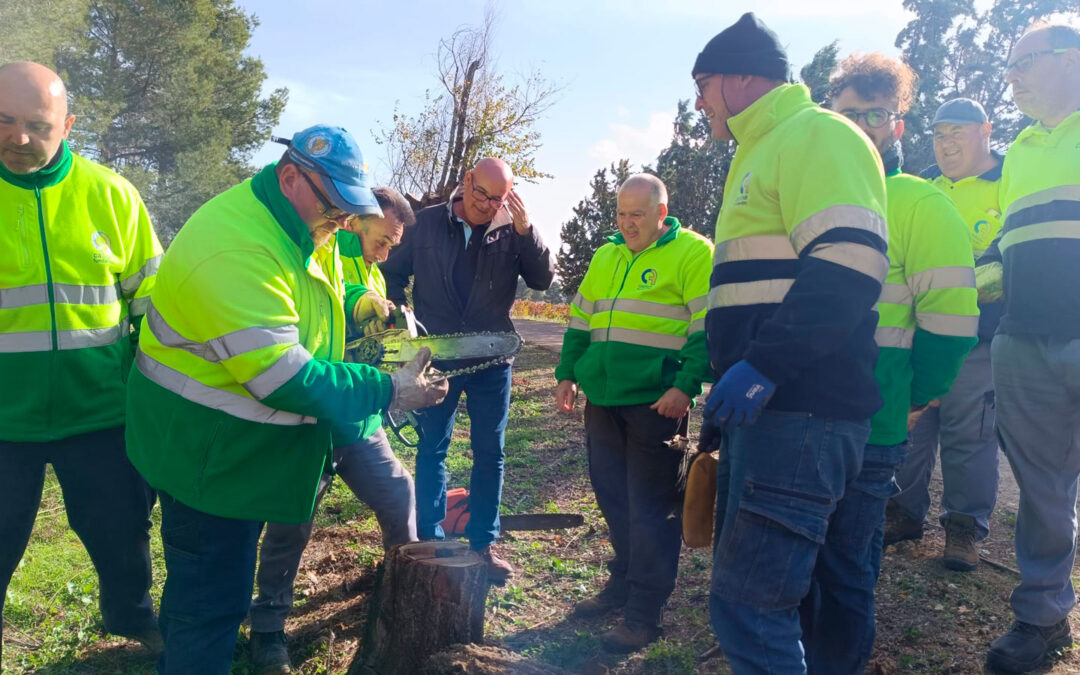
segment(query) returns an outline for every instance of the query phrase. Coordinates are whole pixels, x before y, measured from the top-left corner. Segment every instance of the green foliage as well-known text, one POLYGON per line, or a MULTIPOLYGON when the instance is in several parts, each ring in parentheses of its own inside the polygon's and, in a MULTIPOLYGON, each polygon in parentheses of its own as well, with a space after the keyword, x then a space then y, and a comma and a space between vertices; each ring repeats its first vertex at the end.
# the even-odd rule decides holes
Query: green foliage
POLYGON ((562 243, 556 264, 556 269, 566 296, 571 297, 576 294, 594 253, 604 242, 604 238, 616 230, 617 187, 631 175, 629 160, 623 159, 607 168, 598 169, 591 182, 592 193, 573 208, 574 216, 561 227, 562 243))
POLYGON ((839 42, 835 40, 831 43, 823 47, 816 52, 811 61, 800 70, 800 79, 810 90, 812 99, 822 105, 826 99, 828 90, 829 76, 836 68, 838 60, 839 42))
POLYGON ((24 60, 36 62, 53 68, 55 52, 61 45, 70 44, 85 30, 85 14, 89 0, 36 0, 32 2, 18 2, 10 0, 0 3, 0 24, 3 28, 3 38, 0 42, 0 64, 24 60))
POLYGON ((905 118, 906 130, 904 139, 905 167, 909 172, 917 172, 934 163, 930 122, 938 106, 949 99, 962 96, 977 100, 984 106, 994 125, 993 143, 1000 148, 1005 148, 1028 121, 1017 110, 1008 96, 1004 68, 1010 51, 1027 27, 1036 20, 1059 13, 1080 13, 1080 0, 995 0, 992 6, 981 10, 970 0, 905 0, 904 7, 916 15, 897 36, 896 46, 903 50, 903 58, 921 76, 916 104, 905 118))
POLYGON ((78 116, 72 135, 72 146, 78 151, 119 171, 140 190, 163 240, 170 240, 189 215, 208 199, 254 173, 248 161, 265 140, 286 104, 287 91, 282 88, 261 99, 260 90, 266 77, 261 60, 243 55, 257 21, 228 0, 144 0, 89 0, 85 31, 73 45, 61 47, 55 56, 58 70, 70 89, 72 112, 78 116))

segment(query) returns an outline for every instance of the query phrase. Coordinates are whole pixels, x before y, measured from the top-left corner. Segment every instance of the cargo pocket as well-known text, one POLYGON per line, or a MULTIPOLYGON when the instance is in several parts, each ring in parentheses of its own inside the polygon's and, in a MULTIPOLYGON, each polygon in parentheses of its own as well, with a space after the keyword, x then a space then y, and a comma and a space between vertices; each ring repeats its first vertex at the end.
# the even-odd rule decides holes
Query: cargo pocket
POLYGON ((718 542, 712 581, 712 592, 727 600, 770 608, 792 608, 797 606, 808 591, 819 548, 824 544, 830 516, 836 505, 831 497, 807 493, 746 481, 734 521, 718 542))

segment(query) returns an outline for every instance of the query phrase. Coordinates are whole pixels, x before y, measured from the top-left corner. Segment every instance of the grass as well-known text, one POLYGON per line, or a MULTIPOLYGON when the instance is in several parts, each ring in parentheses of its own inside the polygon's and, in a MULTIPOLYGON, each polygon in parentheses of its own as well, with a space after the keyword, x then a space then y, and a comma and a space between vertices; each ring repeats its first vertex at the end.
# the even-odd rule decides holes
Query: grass
MULTIPOLYGON (((512 404, 507 435, 503 512, 572 512, 584 514, 585 526, 562 532, 509 532, 498 543, 519 573, 504 587, 492 587, 487 599, 485 640, 548 664, 576 672, 637 675, 729 672, 722 658, 698 665, 696 657, 714 644, 707 608, 711 557, 709 550, 683 550, 679 580, 665 615, 663 639, 632 655, 612 657, 601 650, 599 636, 619 618, 617 614, 590 621, 568 618, 572 604, 595 593, 607 579, 608 533, 588 483, 581 415, 563 416, 553 412, 555 355, 528 345, 516 361, 512 390, 512 404)), ((154 673, 154 661, 137 645, 103 634, 96 603, 97 579, 82 546, 66 525, 61 492, 50 474, 33 539, 8 591, 4 617, 3 673, 154 673)), ((949 572, 940 565, 941 532, 932 525, 923 540, 887 549, 878 590, 878 637, 870 673, 943 672, 981 672, 986 648, 1012 621, 1006 598, 1016 579, 986 566, 971 574, 949 572)), ((310 675, 344 672, 361 644, 368 600, 382 554, 376 518, 340 481, 335 481, 317 516, 317 528, 298 577, 293 611, 287 627, 295 672, 310 675)), ((468 442, 468 419, 463 404, 448 459, 451 487, 468 486, 471 459, 468 442)), ((1000 509, 988 545, 995 558, 1014 565, 1010 540, 1016 515, 1000 509)), ((152 542, 155 571, 153 597, 157 601, 164 575, 155 509, 152 542)), ((233 674, 252 673, 247 657, 247 627, 242 627, 233 674)), ((1073 650, 1043 673, 1080 672, 1080 657, 1073 650)), ((413 467, 415 452, 396 443, 395 447, 408 469, 413 467)))

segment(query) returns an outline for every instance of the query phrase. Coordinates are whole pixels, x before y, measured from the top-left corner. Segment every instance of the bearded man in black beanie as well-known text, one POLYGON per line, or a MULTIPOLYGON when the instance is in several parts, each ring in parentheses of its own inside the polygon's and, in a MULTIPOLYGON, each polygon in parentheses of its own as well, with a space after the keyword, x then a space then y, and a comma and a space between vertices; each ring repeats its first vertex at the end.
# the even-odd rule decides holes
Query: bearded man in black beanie
POLYGON ((875 379, 877 303, 888 267, 884 177, 880 160, 869 140, 848 120, 815 104, 804 85, 788 84, 788 58, 776 35, 750 12, 712 39, 698 57, 692 72, 697 90, 696 108, 709 118, 714 139, 737 141, 717 225, 706 322, 710 362, 716 379, 704 411, 702 442, 723 445, 719 470, 710 615, 717 638, 735 673, 824 673, 822 655, 836 646, 817 629, 816 612, 825 605, 834 617, 842 613, 849 632, 844 648, 864 667, 873 643, 873 595, 884 520, 881 500, 896 492, 891 466, 864 460, 870 418, 882 404, 875 379))

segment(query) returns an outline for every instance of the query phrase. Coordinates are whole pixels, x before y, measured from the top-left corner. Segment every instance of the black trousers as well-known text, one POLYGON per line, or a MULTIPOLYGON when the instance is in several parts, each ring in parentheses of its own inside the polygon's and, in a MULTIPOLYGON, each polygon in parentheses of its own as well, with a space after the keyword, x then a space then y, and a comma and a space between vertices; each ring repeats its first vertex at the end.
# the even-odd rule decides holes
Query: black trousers
POLYGON ((134 635, 156 626, 149 592, 151 581, 151 561, 149 549, 150 514, 155 495, 126 457, 123 426, 48 442, 0 442, 0 616, 9 582, 26 549, 41 500, 47 464, 52 464, 62 491, 68 522, 88 551, 99 577, 99 603, 106 632, 122 635, 134 635))
POLYGON ((608 564, 611 577, 608 583, 617 591, 626 593, 625 620, 659 626, 663 608, 675 585, 681 542, 682 493, 677 486, 682 453, 669 447, 668 442, 678 433, 685 433, 687 418, 673 419, 661 416, 647 405, 605 407, 588 404, 585 411, 586 444, 588 451, 590 479, 601 511, 609 527, 614 557, 608 564))

